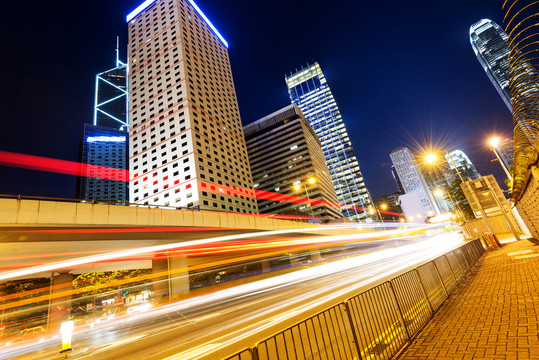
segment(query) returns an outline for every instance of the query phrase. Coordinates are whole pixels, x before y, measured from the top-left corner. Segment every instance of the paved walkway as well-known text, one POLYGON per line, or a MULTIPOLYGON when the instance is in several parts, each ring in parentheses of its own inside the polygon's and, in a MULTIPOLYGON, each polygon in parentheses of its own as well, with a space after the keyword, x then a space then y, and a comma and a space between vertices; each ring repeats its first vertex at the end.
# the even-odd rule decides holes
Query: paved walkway
POLYGON ((526 239, 504 244, 501 249, 487 252, 479 261, 446 302, 398 359, 475 359, 539 359, 539 248, 526 239))

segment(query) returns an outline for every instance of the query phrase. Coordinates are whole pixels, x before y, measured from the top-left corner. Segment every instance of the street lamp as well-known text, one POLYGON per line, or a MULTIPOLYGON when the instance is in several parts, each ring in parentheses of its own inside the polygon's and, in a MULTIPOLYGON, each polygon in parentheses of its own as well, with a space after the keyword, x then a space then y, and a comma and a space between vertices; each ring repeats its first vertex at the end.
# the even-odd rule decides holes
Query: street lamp
MULTIPOLYGON (((425 155, 425 162, 429 164, 434 164, 438 161, 438 156, 434 153, 429 153, 425 155)), ((445 150, 441 150, 443 153, 447 155, 454 167, 462 183, 463 182, 464 182, 459 170, 452 158, 450 154, 446 151, 445 150)))
MULTIPOLYGON (((311 212, 313 219, 313 224, 315 220, 315 218, 311 203, 307 187, 303 185, 304 184, 300 181, 299 180, 296 184, 295 182, 294 189, 297 191, 301 191, 299 190, 303 187, 305 191, 308 201, 308 205, 311 211, 311 212)), ((316 179, 313 177, 311 177, 307 179, 307 182, 312 185, 313 185, 316 183, 316 179)))
POLYGON ((501 141, 499 137, 494 137, 490 139, 489 143, 490 147, 493 151, 501 165, 507 176, 511 182, 513 184, 513 180, 512 176, 502 160, 498 153, 497 149, 500 145, 501 141))
POLYGON ((378 214, 378 218, 379 217, 381 222, 383 222, 383 220, 381 214, 379 210, 372 207, 372 204, 369 209, 369 213, 370 215, 374 215, 376 213, 378 214))

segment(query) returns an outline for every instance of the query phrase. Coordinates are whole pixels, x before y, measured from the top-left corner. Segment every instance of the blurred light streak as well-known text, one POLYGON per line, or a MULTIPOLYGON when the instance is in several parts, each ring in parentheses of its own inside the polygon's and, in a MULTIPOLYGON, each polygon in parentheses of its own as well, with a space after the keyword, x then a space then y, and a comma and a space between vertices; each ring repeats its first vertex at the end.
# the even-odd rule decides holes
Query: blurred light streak
MULTIPOLYGON (((125 182, 129 181, 129 170, 106 167, 95 165, 63 160, 48 158, 39 156, 0 151, 0 165, 35 170, 78 176, 88 176, 88 174, 97 174, 96 178, 125 182)), ((310 204, 314 206, 334 207, 341 208, 345 207, 355 209, 359 211, 366 210, 362 207, 356 206, 348 206, 341 204, 313 199, 308 199, 291 195, 237 187, 235 186, 219 185, 198 181, 199 187, 204 189, 209 192, 231 195, 293 203, 304 204, 310 204)), ((258 216, 285 219, 307 220, 311 217, 304 215, 262 214, 258 216)), ((405 216, 402 214, 380 211, 390 215, 405 216)))
MULTIPOLYGON (((308 231, 308 229, 289 229, 283 230, 269 231, 241 234, 201 239, 169 244, 123 250, 73 259, 59 261, 37 266, 33 266, 28 268, 4 272, 0 273, 0 281, 42 272, 74 267, 85 264, 94 263, 110 260, 114 260, 142 254, 200 245, 231 240, 243 239, 251 237, 308 231)), ((342 235, 327 237, 312 238, 314 243, 329 241, 336 241, 345 239, 356 240, 366 239, 373 236, 371 232, 363 234, 342 235)), ((397 234, 402 232, 402 230, 386 230, 386 236, 390 235, 393 233, 397 234)), ((324 226, 313 228, 317 230, 322 230, 324 226)), ((358 225, 350 225, 349 228, 356 228, 358 225)), ((427 227, 418 228, 415 230, 420 230, 427 227)))
MULTIPOLYGON (((354 243, 360 241, 369 241, 399 235, 408 235, 425 231, 433 226, 426 225, 412 229, 406 229, 390 230, 359 234, 342 235, 334 236, 321 236, 310 238, 305 238, 311 241, 305 243, 304 247, 295 248, 296 251, 314 248, 327 243, 354 243)), ((148 280, 185 273, 187 271, 196 271, 201 269, 212 268, 219 266, 232 264, 230 258, 210 263, 206 263, 186 268, 181 268, 162 272, 143 275, 135 279, 132 278, 114 281, 92 286, 91 290, 97 290, 114 286, 119 286, 127 284, 134 281, 148 280)), ((2 310, 35 302, 77 294, 88 291, 87 287, 62 292, 58 292, 41 296, 37 298, 27 299, 12 303, 0 305, 0 310, 2 310)), ((281 255, 283 250, 279 250, 268 253, 257 254, 234 258, 232 262, 237 263, 272 256, 281 255)), ((143 253, 148 249, 167 247, 168 248, 181 248, 176 244, 169 244, 169 245, 149 247, 105 254, 103 256, 108 256, 120 254, 120 259, 127 255, 124 253, 137 251, 139 253, 143 253)), ((91 256, 75 260, 82 260, 79 264, 86 264, 100 261, 92 260, 96 256, 91 256)), ((298 229, 289 230, 257 233, 260 235, 270 233, 297 232, 298 229)), ((253 234, 241 234, 236 236, 220 237, 223 238, 254 236, 253 234)), ((42 272, 45 265, 33 268, 35 272, 42 272)), ((0 275, 10 273, 19 273, 27 268, 10 272, 0 273, 0 275)), ((201 241, 214 241, 219 238, 207 239, 201 241)), ((199 241, 191 241, 190 243, 198 243, 199 241)), ((187 243, 178 243, 182 245, 187 243)))
POLYGON ((112 168, 63 160, 54 159, 38 156, 14 153, 10 152, 0 151, 0 165, 35 170, 45 171, 63 174, 82 176, 88 173, 96 173, 98 178, 117 181, 121 181, 125 182, 129 180, 129 170, 112 168))
MULTIPOLYGON (((141 318, 149 318, 194 308, 202 307, 210 304, 214 305, 232 298, 240 298, 252 294, 265 292, 309 280, 353 269, 363 269, 367 266, 373 266, 375 270, 379 270, 380 262, 389 259, 395 259, 385 265, 385 269, 380 273, 365 280, 358 282, 356 277, 349 277, 347 283, 336 282, 324 284, 330 287, 323 289, 329 294, 314 301, 300 307, 295 306, 293 310, 275 315, 273 320, 264 319, 253 325, 253 332, 259 331, 261 327, 267 328, 273 323, 282 321, 309 309, 325 303, 349 292, 351 288, 345 288, 335 292, 331 288, 337 289, 343 285, 350 285, 356 288, 369 285, 376 281, 392 275, 409 268, 411 262, 416 263, 429 260, 452 249, 462 242, 462 238, 454 233, 437 235, 427 241, 423 241, 402 247, 392 248, 356 257, 343 259, 309 268, 297 270, 293 272, 225 289, 154 308, 141 315, 141 318)), ((263 314, 273 312, 292 305, 296 305, 303 301, 304 295, 291 299, 282 299, 283 303, 274 305, 269 309, 254 314, 249 318, 244 318, 228 326, 231 327, 243 323, 251 324, 263 314)), ((247 334, 245 330, 241 328, 239 337, 244 338, 247 334)), ((319 289, 313 289, 312 292, 317 293, 319 289)), ((212 338, 212 342, 221 340, 212 338)))

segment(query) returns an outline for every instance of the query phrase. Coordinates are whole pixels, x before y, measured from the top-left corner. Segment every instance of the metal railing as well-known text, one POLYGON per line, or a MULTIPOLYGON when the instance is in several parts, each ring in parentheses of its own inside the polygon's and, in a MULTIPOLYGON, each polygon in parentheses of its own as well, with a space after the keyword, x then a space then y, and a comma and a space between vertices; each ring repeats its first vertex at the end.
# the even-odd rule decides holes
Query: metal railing
POLYGON ((474 240, 446 254, 357 295, 273 335, 230 357, 226 360, 260 360, 355 359, 391 359, 418 333, 445 301, 471 268, 485 252, 479 240, 474 240))

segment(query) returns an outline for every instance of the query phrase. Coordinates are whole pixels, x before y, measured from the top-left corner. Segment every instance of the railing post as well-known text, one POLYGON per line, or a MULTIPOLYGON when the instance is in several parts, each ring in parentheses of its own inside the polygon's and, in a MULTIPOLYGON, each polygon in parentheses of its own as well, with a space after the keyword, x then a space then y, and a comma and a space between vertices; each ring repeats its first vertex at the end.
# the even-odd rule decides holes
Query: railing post
POLYGON ((399 318, 399 319, 402 323, 408 339, 412 339, 406 323, 404 319, 404 316, 401 308, 397 298, 395 290, 391 282, 392 281, 388 281, 389 287, 393 296, 393 298, 397 307, 399 318))
POLYGON ((447 298, 449 297, 449 293, 444 283, 443 278, 442 278, 438 269, 435 261, 433 260, 432 262, 433 264, 437 275, 440 280, 441 283, 447 298))
POLYGON ((435 311, 431 303, 426 290, 425 287, 418 270, 419 269, 415 268, 415 272, 421 286, 421 288, 429 306, 430 307, 433 314, 434 314, 435 311))
POLYGON ((355 345, 359 359, 362 359, 361 355, 361 351, 356 328, 355 329, 354 324, 351 313, 351 309, 347 300, 344 301, 345 308, 350 326, 351 330, 352 328, 352 333, 355 345))

